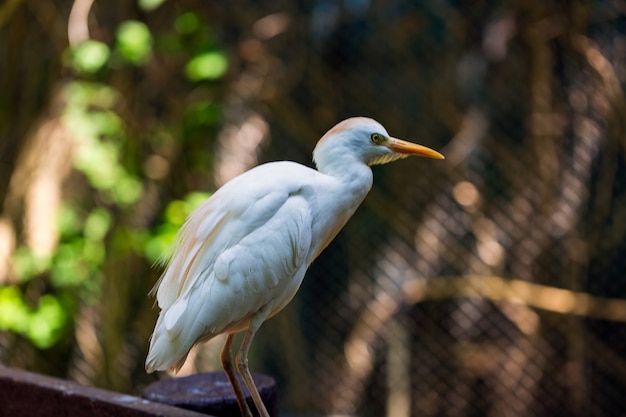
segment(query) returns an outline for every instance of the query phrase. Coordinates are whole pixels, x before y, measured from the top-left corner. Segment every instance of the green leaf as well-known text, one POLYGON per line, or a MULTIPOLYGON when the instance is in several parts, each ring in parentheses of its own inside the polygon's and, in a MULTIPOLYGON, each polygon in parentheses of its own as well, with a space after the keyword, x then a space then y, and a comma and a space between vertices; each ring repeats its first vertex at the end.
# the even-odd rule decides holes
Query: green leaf
POLYGON ((61 237, 65 239, 70 238, 76 236, 80 232, 81 228, 81 222, 76 208, 67 203, 63 203, 59 206, 57 220, 61 237))
POLYGON ((117 32, 117 42, 116 46, 117 50, 124 59, 134 65, 141 65, 145 63, 151 55, 153 39, 149 29, 144 23, 137 21, 131 21, 129 20, 121 24, 117 32))
POLYGON ((30 280, 37 275, 42 273, 48 269, 50 265, 50 258, 48 257, 38 256, 32 252, 32 250, 23 246, 18 248, 17 248, 12 257, 13 267, 17 275, 22 282, 30 280))
POLYGON ((86 220, 84 228, 84 234, 87 239, 97 241, 102 240, 109 230, 112 222, 111 215, 106 209, 100 208, 95 208, 89 215, 86 220))
POLYGON ((68 112, 76 112, 80 110, 81 114, 87 111, 90 107, 95 106, 102 109, 110 109, 116 104, 119 98, 119 93, 109 86, 97 83, 81 81, 75 81, 67 84, 64 90, 64 95, 67 101, 68 112))
POLYGON ((115 187, 112 188, 112 194, 115 202, 122 206, 126 205, 130 205, 138 201, 142 195, 143 189, 142 183, 137 179, 126 174, 121 177, 115 187))
POLYGON ((224 53, 216 51, 211 51, 196 56, 189 61, 185 68, 185 75, 192 81, 212 80, 219 78, 224 75, 228 68, 228 62, 224 53))
POLYGON ((35 346, 41 349, 51 347, 58 340, 67 321, 67 314, 62 305, 57 298, 51 295, 45 295, 40 298, 38 308, 32 313, 26 333, 35 346))
POLYGON ((154 10, 160 6, 164 1, 165 0, 138 0, 138 4, 139 8, 145 11, 149 12, 154 10))
POLYGON ((220 117, 220 110, 219 105, 211 102, 201 102, 190 105, 186 110, 185 115, 185 122, 190 126, 196 127, 203 126, 210 126, 216 123, 220 117))
POLYGON ((184 222, 188 214, 186 205, 184 201, 176 200, 169 203, 166 208, 165 213, 165 218, 168 223, 177 226, 181 226, 184 222))
POLYGON ((186 12, 177 17, 174 23, 174 26, 178 33, 183 34, 189 34, 194 32, 198 29, 199 25, 199 19, 197 14, 192 12, 186 12))
POLYGON ((91 271, 87 260, 84 255, 84 251, 85 241, 81 239, 69 243, 65 243, 59 246, 55 254, 54 261, 50 274, 51 281, 56 288, 76 286, 84 283, 89 278, 91 271))
POLYGON ((19 288, 15 286, 9 286, 7 287, 0 287, 0 330, 10 330, 19 333, 25 332, 28 327, 29 317, 29 310, 22 297, 22 294, 19 288))
POLYGON ((90 74, 99 71, 108 61, 110 54, 109 46, 101 42, 93 40, 87 40, 75 46, 70 49, 70 65, 78 72, 90 74))

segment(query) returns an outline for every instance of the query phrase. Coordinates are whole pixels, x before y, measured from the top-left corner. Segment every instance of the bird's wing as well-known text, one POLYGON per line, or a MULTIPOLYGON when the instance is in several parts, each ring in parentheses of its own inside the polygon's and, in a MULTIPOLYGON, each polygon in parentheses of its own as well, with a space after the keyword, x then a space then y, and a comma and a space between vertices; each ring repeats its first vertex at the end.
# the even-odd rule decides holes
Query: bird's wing
POLYGON ((192 286, 194 280, 203 275, 206 270, 213 265, 218 256, 272 217, 285 202, 289 196, 288 192, 263 190, 261 186, 248 194, 245 189, 238 189, 237 184, 229 183, 218 191, 191 214, 179 232, 171 251, 171 256, 166 269, 155 287, 159 307, 166 310, 178 298, 192 286))
POLYGON ((304 275, 311 246, 312 237, 310 205, 300 189, 287 180, 281 187, 272 186, 266 177, 254 182, 230 183, 223 187, 193 213, 182 229, 171 259, 158 286, 157 301, 162 310, 153 335, 147 362, 147 370, 164 369, 179 366, 192 345, 199 340, 208 338, 225 331, 234 331, 243 329, 251 317, 259 313, 268 316, 280 310, 294 295, 304 275))
MULTIPOLYGON (((277 286, 282 279, 290 278, 306 261, 311 245, 311 221, 310 206, 303 194, 301 182, 283 176, 273 177, 281 169, 274 169, 270 166, 262 170, 252 170, 225 185, 195 211, 181 229, 170 261, 156 289, 158 305, 173 319, 166 321, 172 325, 179 320, 175 318, 184 312, 183 302, 191 291, 195 297, 206 298, 216 291, 214 282, 219 281, 219 288, 226 286, 233 293, 257 294, 277 286)), ((265 297, 255 297, 260 301, 265 297)))
POLYGON ((208 319, 204 324, 208 332, 223 332, 258 313, 268 316, 278 311, 292 298, 300 284, 307 266, 307 259, 311 245, 311 218, 307 200, 296 194, 291 194, 269 220, 218 256, 214 264, 213 278, 201 283, 200 298, 211 302, 201 304, 199 315, 208 319))

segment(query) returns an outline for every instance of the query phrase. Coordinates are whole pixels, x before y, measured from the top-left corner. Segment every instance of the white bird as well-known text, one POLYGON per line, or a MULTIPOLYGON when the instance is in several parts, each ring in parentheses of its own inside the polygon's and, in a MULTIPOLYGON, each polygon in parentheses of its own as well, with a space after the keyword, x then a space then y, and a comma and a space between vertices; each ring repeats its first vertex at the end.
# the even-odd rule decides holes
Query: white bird
POLYGON ((231 347, 236 332, 246 331, 237 356, 237 368, 261 416, 269 416, 248 369, 248 352, 255 334, 263 322, 280 311, 294 297, 310 264, 331 241, 356 210, 372 186, 373 175, 369 165, 382 164, 412 155, 443 159, 443 155, 429 148, 390 137, 384 127, 373 119, 358 117, 342 121, 327 132, 319 141, 313 153, 317 170, 292 162, 271 162, 256 167, 227 182, 189 216, 179 233, 166 269, 154 289, 161 310, 150 343, 146 364, 146 371, 165 370, 179 371, 192 346, 221 334, 227 335, 220 357, 224 369, 234 390, 242 414, 247 417, 252 415, 236 376, 231 347))

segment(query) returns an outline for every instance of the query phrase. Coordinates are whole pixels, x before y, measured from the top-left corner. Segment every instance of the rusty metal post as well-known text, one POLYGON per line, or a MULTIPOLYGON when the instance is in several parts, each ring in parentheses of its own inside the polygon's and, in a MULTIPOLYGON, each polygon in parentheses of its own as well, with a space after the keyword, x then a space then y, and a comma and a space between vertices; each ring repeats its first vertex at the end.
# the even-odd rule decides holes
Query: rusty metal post
MULTIPOLYGON (((184 377, 167 378, 156 382, 148 386, 142 393, 142 397, 151 401, 162 403, 218 417, 240 417, 241 414, 232 388, 226 376, 222 371, 213 373, 202 373, 184 377)), ((274 379, 268 376, 260 374, 253 374, 258 390, 271 417, 278 417, 277 389, 274 379)), ((254 415, 257 416, 256 409, 249 394, 246 391, 246 399, 254 415)))

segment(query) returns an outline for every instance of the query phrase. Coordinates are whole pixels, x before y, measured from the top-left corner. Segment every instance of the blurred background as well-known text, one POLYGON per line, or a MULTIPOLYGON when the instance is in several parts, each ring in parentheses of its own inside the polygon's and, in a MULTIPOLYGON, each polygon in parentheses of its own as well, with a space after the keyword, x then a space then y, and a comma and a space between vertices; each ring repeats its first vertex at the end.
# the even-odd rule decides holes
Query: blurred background
MULTIPOLYGON (((228 179, 260 163, 283 158, 309 165, 316 140, 339 120, 356 115, 370 116, 383 123, 391 134, 435 148, 446 155, 446 161, 411 159, 375 168, 375 187, 349 224, 311 268, 296 298, 285 310, 263 326, 251 350, 251 368, 277 378, 283 415, 438 416, 626 416, 626 0, 383 1, 379 0, 242 1, 7 0, 0 7, 0 363, 134 395, 162 375, 146 375, 143 364, 157 312, 147 294, 161 273, 154 265, 190 211, 228 179)), ((218 356, 221 339, 193 353, 182 372, 220 370, 218 356)))

